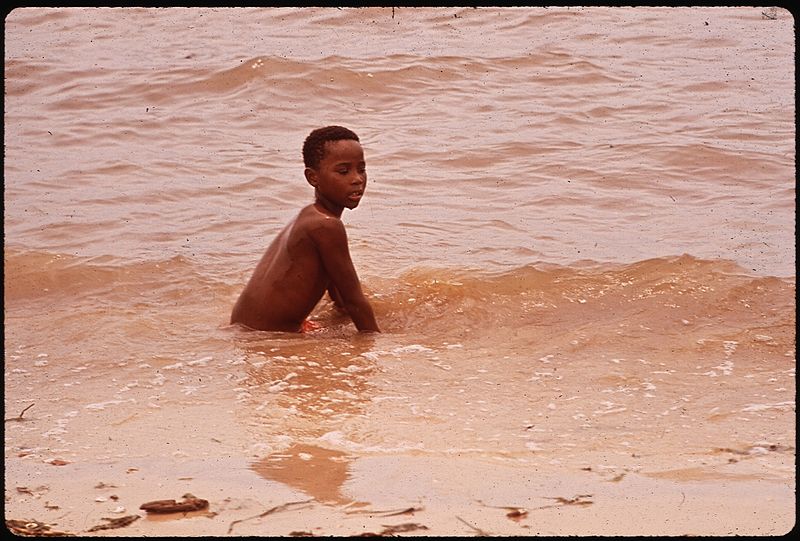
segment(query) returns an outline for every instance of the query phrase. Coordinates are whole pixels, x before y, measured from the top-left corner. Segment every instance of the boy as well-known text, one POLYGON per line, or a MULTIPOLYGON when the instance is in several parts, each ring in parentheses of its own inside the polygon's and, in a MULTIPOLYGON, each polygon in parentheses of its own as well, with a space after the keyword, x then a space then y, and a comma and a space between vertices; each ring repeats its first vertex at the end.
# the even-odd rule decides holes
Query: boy
POLYGON ((269 246, 232 310, 231 321, 258 330, 301 332, 313 327, 306 319, 326 291, 336 306, 348 314, 360 332, 379 332, 372 307, 364 295, 350 256, 345 228, 340 218, 344 208, 353 209, 357 207, 364 193, 367 179, 364 155, 358 136, 348 129, 338 126, 329 126, 312 131, 303 144, 304 172, 307 182, 315 188, 315 202, 301 210, 297 217, 284 228, 269 246))

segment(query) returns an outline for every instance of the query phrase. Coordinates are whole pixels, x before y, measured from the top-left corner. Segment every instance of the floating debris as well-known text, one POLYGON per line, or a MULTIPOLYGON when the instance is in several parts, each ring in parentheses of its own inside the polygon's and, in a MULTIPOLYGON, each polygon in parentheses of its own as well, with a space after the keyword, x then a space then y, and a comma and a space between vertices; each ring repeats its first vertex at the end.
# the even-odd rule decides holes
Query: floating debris
POLYGON ((107 484, 101 481, 93 488, 97 489, 112 488, 117 488, 115 485, 111 484, 107 484))
POLYGON ((24 420, 23 417, 24 413, 29 409, 35 405, 35 403, 33 403, 24 408, 18 416, 14 418, 6 418, 5 417, 4 422, 15 421, 21 422, 24 420))
MULTIPOLYGON (((558 501, 562 505, 590 505, 594 503, 590 498, 593 496, 590 494, 585 494, 581 495, 577 495, 573 498, 570 499, 562 497, 554 497, 548 498, 558 501)), ((553 506, 547 506, 550 507, 555 507, 553 506)))
POLYGON ((491 505, 487 504, 480 500, 476 501, 483 506, 497 509, 501 509, 509 511, 506 515, 508 518, 517 522, 527 517, 528 513, 527 509, 521 507, 515 506, 499 506, 491 505))
POLYGON ((128 526, 140 518, 140 515, 128 515, 123 517, 111 518, 101 517, 107 523, 94 526, 87 530, 89 532, 100 531, 98 530, 116 529, 128 526))
POLYGON ((395 516, 407 514, 411 515, 416 512, 421 511, 425 508, 421 507, 412 507, 396 510, 379 511, 368 509, 362 509, 350 511, 346 511, 346 514, 367 514, 380 516, 385 517, 395 516))
POLYGON ((22 536, 43 537, 73 537, 77 535, 71 533, 52 530, 50 525, 38 521, 30 520, 24 520, 8 519, 4 522, 11 533, 22 536))
POLYGON ((232 522, 229 526, 227 533, 231 535, 234 525, 238 523, 257 518, 262 518, 273 513, 289 509, 292 506, 308 504, 314 501, 314 499, 309 499, 302 501, 290 502, 280 505, 273 507, 262 513, 258 515, 251 517, 243 519, 239 519, 232 522))
POLYGON ((415 523, 402 523, 404 524, 392 525, 381 525, 385 528, 379 533, 367 532, 361 533, 352 537, 380 537, 384 536, 393 537, 395 533, 402 532, 408 532, 420 530, 428 530, 428 527, 424 525, 415 523))
POLYGON ((455 518, 472 529, 477 536, 487 537, 491 537, 492 534, 481 529, 471 524, 460 517, 455 515, 455 518))
POLYGON ((144 503, 139 508, 149 513, 162 514, 184 512, 199 511, 208 508, 209 504, 207 500, 197 498, 189 493, 183 495, 183 500, 179 502, 173 499, 169 500, 158 500, 144 503))

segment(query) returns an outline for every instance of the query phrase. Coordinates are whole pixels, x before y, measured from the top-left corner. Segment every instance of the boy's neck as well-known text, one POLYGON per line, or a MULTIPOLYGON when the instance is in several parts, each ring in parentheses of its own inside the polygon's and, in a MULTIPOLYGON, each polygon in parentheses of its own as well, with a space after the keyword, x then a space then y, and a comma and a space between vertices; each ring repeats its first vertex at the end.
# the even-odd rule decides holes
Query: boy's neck
POLYGON ((314 206, 320 211, 326 214, 329 214, 337 218, 340 218, 343 212, 344 208, 333 204, 323 199, 324 198, 317 197, 315 201, 314 206))

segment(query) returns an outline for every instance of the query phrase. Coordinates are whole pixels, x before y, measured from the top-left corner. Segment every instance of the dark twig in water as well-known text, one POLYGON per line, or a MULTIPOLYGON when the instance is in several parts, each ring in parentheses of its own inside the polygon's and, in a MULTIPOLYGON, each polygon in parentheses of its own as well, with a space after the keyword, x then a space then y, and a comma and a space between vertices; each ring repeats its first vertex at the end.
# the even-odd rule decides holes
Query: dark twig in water
POLYGON ((414 512, 421 511, 425 508, 422 507, 410 507, 405 509, 397 511, 391 512, 386 512, 380 516, 387 517, 396 516, 406 514, 413 514, 414 512))
POLYGON ((514 506, 496 506, 488 504, 480 500, 477 500, 477 504, 478 503, 486 507, 498 509, 502 509, 508 511, 506 515, 510 520, 518 521, 528 516, 528 511, 524 507, 514 506))
POLYGON ((548 499, 556 500, 559 504, 538 507, 537 509, 543 509, 547 508, 560 507, 566 505, 574 505, 585 506, 593 504, 594 502, 587 498, 591 498, 593 496, 590 494, 584 494, 582 495, 577 495, 573 498, 568 499, 563 497, 549 497, 548 499))
POLYGON ((395 533, 402 532, 407 532, 419 530, 428 530, 428 527, 424 525, 415 523, 402 523, 404 524, 392 525, 382 525, 384 529, 380 534, 382 536, 394 536, 395 533))
POLYGON ((422 507, 409 507, 404 509, 398 510, 388 510, 384 511, 368 510, 370 509, 365 510, 363 509, 348 511, 344 512, 347 514, 372 514, 384 517, 394 516, 406 514, 413 514, 414 512, 421 511, 425 508, 422 507))
POLYGON ((258 518, 262 518, 273 513, 285 510, 292 506, 297 505, 306 504, 315 500, 313 498, 307 500, 294 502, 290 502, 280 505, 273 507, 262 513, 249 518, 234 520, 229 526, 227 534, 231 534, 232 532, 233 526, 238 523, 258 518))
POLYGON ((117 518, 111 518, 101 517, 107 523, 94 526, 86 531, 91 532, 102 530, 115 529, 127 526, 139 519, 140 515, 129 515, 117 518))
POLYGON ((489 537, 493 535, 491 534, 478 528, 479 527, 474 526, 463 519, 461 517, 455 516, 457 519, 469 527, 476 532, 476 535, 489 537))
POLYGON ((23 414, 29 409, 35 405, 35 403, 32 403, 22 410, 18 417, 14 418, 8 418, 4 419, 5 422, 12 421, 23 421, 23 414))
POLYGON ((401 532, 409 532, 419 530, 428 530, 428 527, 424 525, 416 523, 401 523, 403 524, 391 525, 382 525, 384 529, 378 533, 372 532, 363 532, 350 537, 395 537, 395 534, 401 532))

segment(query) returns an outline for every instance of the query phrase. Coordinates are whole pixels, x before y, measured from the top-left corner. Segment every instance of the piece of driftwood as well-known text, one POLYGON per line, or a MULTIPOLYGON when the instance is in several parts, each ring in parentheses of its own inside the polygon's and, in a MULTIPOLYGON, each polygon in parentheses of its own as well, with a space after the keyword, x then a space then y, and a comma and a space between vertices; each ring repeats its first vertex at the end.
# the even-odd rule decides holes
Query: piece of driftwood
POLYGON ((32 403, 26 407, 22 410, 18 417, 10 418, 5 418, 3 422, 14 421, 20 422, 24 420, 23 418, 23 414, 29 409, 35 405, 35 403, 32 403))
POLYGON ((408 514, 412 515, 416 512, 421 511, 425 508, 421 507, 415 507, 411 507, 394 510, 388 510, 382 511, 367 509, 361 509, 346 511, 345 514, 366 514, 384 517, 388 517, 408 514))
POLYGON ((455 518, 472 529, 476 535, 486 537, 491 537, 492 534, 481 529, 471 524, 465 520, 458 516, 455 516, 455 518))
POLYGON ((201 499, 187 493, 183 496, 183 500, 179 502, 173 499, 167 500, 157 500, 144 503, 139 508, 149 513, 160 514, 199 511, 208 508, 209 504, 207 500, 201 499))
POLYGON ((141 517, 138 515, 126 515, 126 516, 115 518, 102 517, 102 520, 106 521, 106 523, 97 525, 92 527, 87 530, 89 532, 112 529, 122 528, 131 524, 141 517))
POLYGON ((290 502, 280 505, 271 508, 264 512, 254 516, 243 519, 239 519, 232 522, 229 526, 227 534, 231 534, 233 529, 234 525, 241 522, 258 518, 262 518, 271 514, 281 511, 286 510, 293 506, 307 504, 314 501, 314 499, 310 499, 302 501, 290 502))

